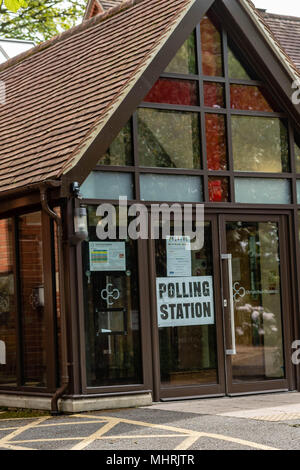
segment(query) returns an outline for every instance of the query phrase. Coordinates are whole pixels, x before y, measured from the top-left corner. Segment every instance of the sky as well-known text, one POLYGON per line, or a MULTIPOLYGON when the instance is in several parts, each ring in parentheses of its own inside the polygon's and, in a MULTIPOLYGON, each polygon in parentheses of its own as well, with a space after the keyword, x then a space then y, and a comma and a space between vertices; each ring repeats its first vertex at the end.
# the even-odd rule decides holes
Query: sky
POLYGON ((268 10, 266 11, 273 13, 277 13, 292 16, 296 16, 300 17, 300 0, 252 0, 257 8, 263 8, 268 10))

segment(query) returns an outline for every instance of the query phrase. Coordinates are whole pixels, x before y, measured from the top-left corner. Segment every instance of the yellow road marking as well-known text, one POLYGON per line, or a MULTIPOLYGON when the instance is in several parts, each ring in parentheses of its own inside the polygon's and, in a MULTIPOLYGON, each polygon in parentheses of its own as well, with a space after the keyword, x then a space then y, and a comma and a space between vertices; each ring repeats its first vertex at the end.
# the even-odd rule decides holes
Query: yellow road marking
POLYGON ((4 448, 10 450, 37 450, 35 449, 34 449, 26 447, 17 446, 10 444, 8 444, 8 443, 1 446, 4 448))
POLYGON ((79 443, 74 446, 71 450, 82 450, 92 443, 94 440, 103 435, 111 429, 117 424, 119 423, 119 419, 111 418, 107 424, 106 424, 94 433, 84 439, 79 443))
POLYGON ((21 427, 9 434, 0 439, 0 447, 1 447, 7 443, 9 441, 18 435, 36 426, 47 419, 48 419, 48 415, 47 417, 42 417, 26 425, 21 427))
POLYGON ((178 445, 174 450, 188 450, 201 436, 198 435, 200 434, 195 434, 197 435, 191 436, 187 438, 178 445))

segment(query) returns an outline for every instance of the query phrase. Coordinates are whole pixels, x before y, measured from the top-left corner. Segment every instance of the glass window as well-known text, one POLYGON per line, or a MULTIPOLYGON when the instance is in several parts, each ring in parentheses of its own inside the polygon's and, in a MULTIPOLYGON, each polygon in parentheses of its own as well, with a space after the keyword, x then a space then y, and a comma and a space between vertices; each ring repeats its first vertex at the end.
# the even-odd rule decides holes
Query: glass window
POLYGON ((16 317, 17 315, 15 302, 14 267, 14 245, 12 231, 13 220, 9 218, 0 220, 0 386, 17 386, 17 373, 16 369, 17 363, 16 324, 16 317))
POLYGON ((206 130, 206 137, 207 159, 207 165, 209 170, 227 170, 227 156, 226 133, 225 116, 217 114, 206 114, 205 118, 206 130))
MULTIPOLYGON (((170 294, 170 299, 166 293, 163 306, 159 300, 159 293, 157 298, 163 310, 158 309, 160 362, 161 381, 163 386, 190 386, 194 384, 201 385, 218 383, 218 377, 216 331, 214 305, 210 310, 208 316, 195 322, 193 310, 195 306, 195 297, 191 297, 185 292, 183 305, 174 299, 174 295, 170 294), (163 326, 161 311, 167 317, 168 324, 163 326)), ((185 254, 184 258, 188 268, 185 275, 171 274, 170 266, 173 267, 172 258, 172 252, 169 248, 168 241, 161 239, 156 241, 155 249, 157 285, 165 286, 168 293, 177 290, 184 289, 188 292, 187 286, 192 283, 200 285, 202 280, 213 279, 213 264, 212 229, 210 221, 204 223, 204 236, 205 244, 201 250, 190 251, 185 254)), ((203 304, 198 296, 199 301, 196 305, 203 308, 203 304)), ((172 226, 170 235, 172 236, 174 231, 172 226)), ((213 298, 213 287, 210 292, 213 298)))
POLYGON ((179 50, 166 69, 165 73, 190 74, 197 74, 196 52, 195 37, 195 32, 193 32, 185 42, 179 50))
POLYGON ((140 174, 140 182, 141 200, 148 201, 157 201, 182 202, 203 202, 202 178, 197 176, 166 175, 154 174, 140 174))
POLYGON ((300 204, 300 180, 297 180, 297 203, 300 204))
POLYGON ((141 353, 139 297, 138 282, 137 249, 136 242, 129 240, 122 240, 100 241, 97 237, 96 228, 100 218, 96 216, 96 207, 88 206, 89 242, 83 242, 83 280, 85 311, 86 363, 87 373, 87 386, 92 387, 138 384, 143 383, 141 353))
POLYGON ((228 67, 229 77, 232 79, 236 79, 251 80, 250 76, 249 75, 244 67, 233 52, 231 48, 229 46, 228 48, 228 67))
POLYGON ((198 106, 199 104, 197 88, 197 82, 193 81, 185 80, 167 79, 163 78, 158 80, 154 86, 143 101, 147 102, 151 102, 173 104, 185 105, 190 106, 198 106))
POLYGON ((264 96, 261 89, 255 86, 235 85, 231 85, 230 89, 231 95, 231 108, 234 109, 254 111, 271 112, 275 111, 268 102, 264 96))
POLYGON ((21 286, 21 290, 20 294, 22 315, 22 338, 23 352, 22 356, 23 364, 23 381, 25 386, 46 387, 46 332, 45 323, 44 300, 43 249, 41 212, 36 212, 23 215, 19 217, 19 255, 21 286))
POLYGON ((290 204, 291 200, 291 190, 289 180, 279 179, 249 178, 235 178, 235 198, 237 203, 267 204, 290 204))
POLYGON ((133 156, 132 147, 132 136, 131 121, 126 124, 126 125, 120 132, 114 141, 113 141, 108 150, 99 160, 98 165, 123 166, 132 165, 133 161, 132 154, 133 156))
POLYGON ((299 173, 300 173, 300 139, 296 139, 295 146, 294 145, 295 158, 296 172, 299 173))
POLYGON ((228 178, 209 177, 208 181, 209 197, 209 201, 212 202, 228 202, 229 200, 229 189, 228 178))
POLYGON ((128 199, 134 199, 134 187, 132 174, 128 173, 109 172, 93 171, 88 177, 81 186, 81 194, 84 199, 106 199, 108 200, 119 199, 119 196, 127 196, 128 199))
POLYGON ((200 168, 200 140, 199 117, 198 113, 159 110, 153 109, 146 109, 140 108, 138 111, 138 140, 139 160, 141 166, 156 167, 181 168, 200 168))
POLYGON ((203 75, 210 76, 223 76, 222 44, 221 37, 220 33, 210 19, 206 17, 204 17, 201 22, 200 26, 201 30, 202 61, 202 69, 203 75))
POLYGON ((234 171, 263 172, 268 172, 279 173, 289 171, 289 149, 287 129, 281 120, 277 118, 273 118, 241 116, 232 116, 232 137, 234 164, 234 171))
POLYGON ((225 108, 224 87, 222 84, 210 82, 204 82, 204 104, 206 107, 219 108, 225 108))

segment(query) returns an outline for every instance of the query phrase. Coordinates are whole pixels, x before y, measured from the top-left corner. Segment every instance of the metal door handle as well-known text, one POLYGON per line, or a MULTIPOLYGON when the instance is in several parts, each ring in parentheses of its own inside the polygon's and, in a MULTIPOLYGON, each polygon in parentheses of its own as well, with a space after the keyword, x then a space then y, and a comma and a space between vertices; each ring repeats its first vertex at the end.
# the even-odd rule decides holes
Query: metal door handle
POLYGON ((232 255, 230 254, 222 254, 221 257, 222 260, 226 260, 228 265, 228 268, 229 298, 230 318, 231 336, 232 339, 231 344, 232 349, 226 349, 226 355, 236 355, 236 349, 235 326, 234 309, 233 290, 233 283, 232 278, 233 280, 232 271, 232 255))

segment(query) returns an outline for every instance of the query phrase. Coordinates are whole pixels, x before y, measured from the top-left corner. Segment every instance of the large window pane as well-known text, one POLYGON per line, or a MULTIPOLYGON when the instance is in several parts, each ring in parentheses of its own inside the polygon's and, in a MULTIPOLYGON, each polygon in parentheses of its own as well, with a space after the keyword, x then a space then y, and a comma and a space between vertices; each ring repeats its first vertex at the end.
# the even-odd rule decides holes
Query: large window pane
POLYGON ((83 242, 83 279, 85 315, 86 360, 87 386, 92 387, 138 384, 143 382, 142 371, 140 328, 139 295, 138 285, 137 248, 135 241, 130 240, 115 240, 102 242, 97 238, 96 229, 99 219, 96 215, 96 207, 89 206, 88 211, 89 242, 83 242))
POLYGON ((133 160, 132 155, 133 155, 132 148, 132 136, 131 121, 126 124, 126 125, 121 131, 116 138, 112 143, 109 148, 107 152, 99 159, 98 165, 124 166, 131 165, 133 164, 133 160))
POLYGON ((19 254, 21 286, 22 330, 22 334, 23 352, 22 356, 23 364, 23 377, 24 385, 38 387, 46 387, 46 336, 43 293, 44 289, 43 262, 43 252, 42 229, 41 212, 30 213, 19 217, 19 254))
POLYGON ((14 246, 12 232, 12 219, 4 219, 0 221, 0 344, 0 376, 0 386, 17 386, 16 370, 17 358, 16 329, 16 315, 17 315, 14 295, 15 291, 13 267, 14 263, 14 246))
POLYGON ((264 204, 290 204, 291 201, 290 184, 288 180, 278 179, 252 178, 235 178, 235 196, 236 202, 241 203, 264 204))
POLYGON ((232 137, 234 164, 234 171, 263 172, 279 173, 288 171, 289 163, 289 149, 287 129, 281 120, 277 118, 272 118, 241 116, 232 116, 232 137))
POLYGON ((181 168, 200 168, 200 140, 199 117, 198 113, 170 111, 149 109, 138 109, 138 140, 139 160, 141 166, 156 167, 181 168))
POLYGON ((201 22, 200 29, 201 27, 201 35, 202 57, 202 67, 203 75, 210 76, 223 76, 222 44, 221 37, 220 33, 208 17, 204 17, 201 22))
POLYGON ((209 170, 227 170, 227 154, 226 133, 225 116, 216 114, 206 114, 205 118, 206 130, 206 138, 207 160, 207 166, 209 170))
POLYGON ((195 32, 193 32, 188 39, 179 50, 166 69, 164 73, 192 74, 197 74, 196 54, 195 37, 195 32))
POLYGON ((297 139, 295 143, 294 149, 295 153, 295 158, 296 172, 299 173, 300 173, 300 139, 297 139))
POLYGON ((141 174, 140 179, 140 183, 141 199, 147 201, 159 201, 182 202, 199 202, 203 201, 202 179, 197 176, 164 175, 154 174, 141 174))
POLYGON ((95 171, 91 173, 81 186, 81 193, 83 198, 88 199, 106 199, 108 200, 119 199, 119 196, 127 196, 128 199, 134 199, 133 182, 132 174, 128 173, 108 172, 95 171))
POLYGON ((163 78, 158 80, 154 86, 145 98, 144 101, 149 102, 184 105, 191 106, 198 106, 199 104, 197 88, 197 82, 188 80, 184 80, 166 79, 163 78))

